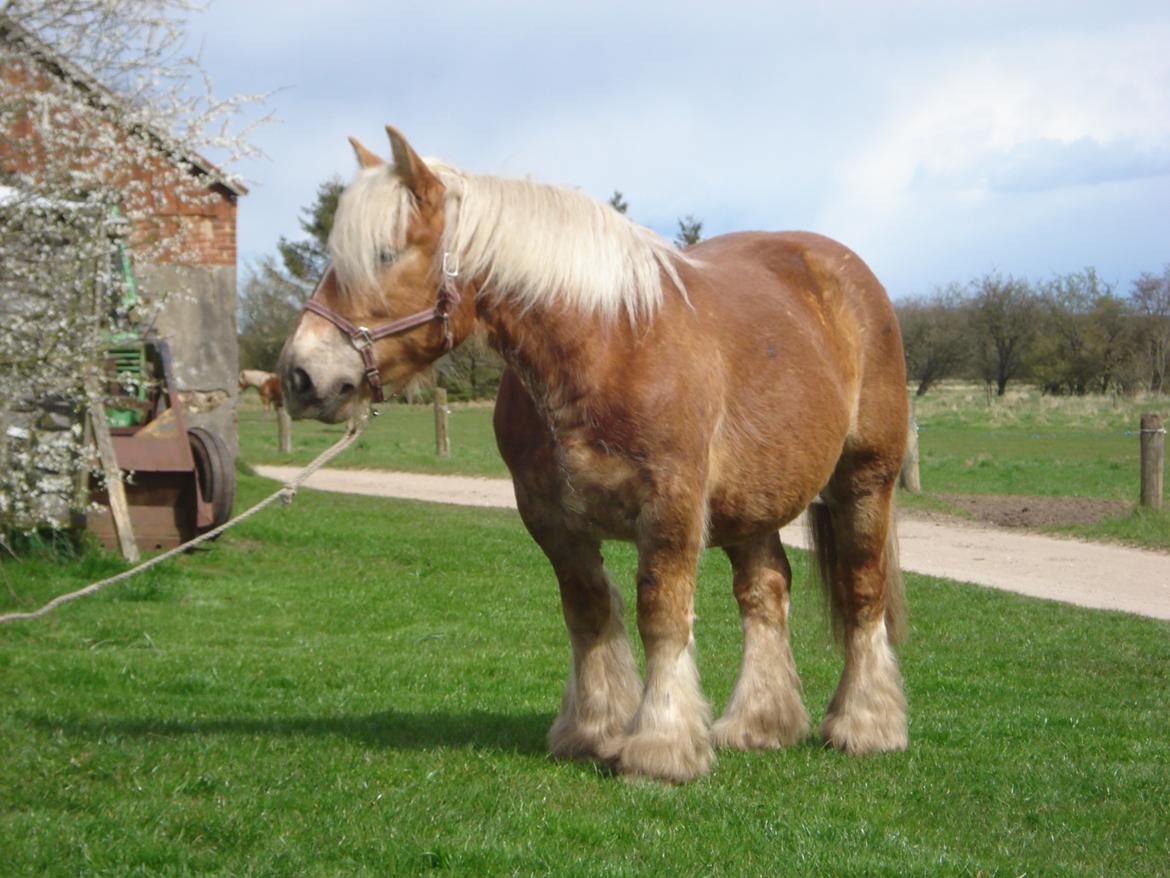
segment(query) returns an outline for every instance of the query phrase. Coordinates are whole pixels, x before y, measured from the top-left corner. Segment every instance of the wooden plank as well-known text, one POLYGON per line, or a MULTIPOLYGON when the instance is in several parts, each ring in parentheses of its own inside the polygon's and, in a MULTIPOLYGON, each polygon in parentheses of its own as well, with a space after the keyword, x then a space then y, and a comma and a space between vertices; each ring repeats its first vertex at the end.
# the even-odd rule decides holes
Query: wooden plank
POLYGON ((89 401, 88 412, 100 461, 105 477, 111 510, 119 545, 124 558, 133 563, 141 559, 135 540, 121 472, 118 466, 105 409, 102 403, 103 397, 97 375, 91 372, 86 379, 85 385, 89 401))

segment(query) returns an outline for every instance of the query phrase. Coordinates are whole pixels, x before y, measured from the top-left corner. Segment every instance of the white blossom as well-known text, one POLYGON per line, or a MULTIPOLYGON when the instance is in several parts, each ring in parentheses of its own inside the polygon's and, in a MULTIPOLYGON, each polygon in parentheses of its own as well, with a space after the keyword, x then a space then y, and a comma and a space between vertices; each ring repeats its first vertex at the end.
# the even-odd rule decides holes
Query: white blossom
POLYGON ((83 377, 103 363, 104 353, 118 333, 150 323, 158 301, 132 309, 122 306, 124 275, 113 259, 119 241, 131 248, 135 261, 192 262, 191 244, 167 218, 175 206, 158 202, 172 197, 195 206, 218 198, 206 184, 217 175, 231 183, 230 170, 239 160, 259 154, 249 141, 264 96, 217 97, 198 59, 183 52, 186 18, 201 7, 188 0, 9 0, 0 4, 0 25, 10 35, 0 45, 0 187, 0 530, 64 525, 76 479, 91 463, 79 417, 87 403, 83 377), (64 424, 50 412, 69 415, 64 424))

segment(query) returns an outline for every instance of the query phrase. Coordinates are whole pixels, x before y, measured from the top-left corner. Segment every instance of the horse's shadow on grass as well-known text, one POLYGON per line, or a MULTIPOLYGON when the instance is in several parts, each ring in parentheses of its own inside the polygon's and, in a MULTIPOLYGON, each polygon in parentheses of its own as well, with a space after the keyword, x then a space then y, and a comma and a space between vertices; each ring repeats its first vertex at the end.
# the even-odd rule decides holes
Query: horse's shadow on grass
POLYGON ((171 739, 186 737, 257 736, 296 738, 337 738, 359 741, 369 746, 403 750, 427 750, 437 748, 495 750, 527 755, 546 753, 545 736, 553 717, 543 713, 508 714, 477 711, 456 714, 434 713, 417 713, 389 710, 358 716, 256 718, 232 717, 183 720, 161 718, 52 721, 43 717, 32 719, 33 724, 47 730, 84 738, 133 737, 171 739))

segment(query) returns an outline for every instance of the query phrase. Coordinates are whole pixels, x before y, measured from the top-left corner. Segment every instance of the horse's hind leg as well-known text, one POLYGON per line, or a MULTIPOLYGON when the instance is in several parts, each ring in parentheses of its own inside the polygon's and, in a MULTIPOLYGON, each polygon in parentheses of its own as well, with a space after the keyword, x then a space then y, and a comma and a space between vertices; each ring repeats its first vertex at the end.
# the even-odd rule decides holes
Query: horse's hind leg
POLYGON ((733 588, 740 610, 743 634, 743 653, 740 673, 726 711, 711 729, 715 746, 743 749, 772 749, 797 743, 807 736, 810 720, 801 699, 801 688, 789 642, 788 620, 790 599, 791 570, 778 534, 774 532, 725 549, 733 568, 733 588))
POLYGON ((559 582, 564 619, 570 636, 573 663, 564 692, 559 713, 548 734, 549 751, 557 758, 592 758, 600 756, 622 733, 636 709, 641 685, 622 618, 623 606, 621 598, 606 574, 597 542, 579 541, 569 537, 553 538, 546 536, 540 542, 553 565, 559 582))
POLYGON ((853 754, 906 749, 908 735, 905 700, 899 667, 890 642, 898 639, 902 613, 902 595, 892 511, 893 482, 897 475, 896 463, 883 467, 871 458, 867 464, 855 465, 843 460, 823 495, 827 504, 810 507, 815 547, 823 581, 828 589, 834 624, 844 635, 845 667, 821 728, 826 743, 853 754))

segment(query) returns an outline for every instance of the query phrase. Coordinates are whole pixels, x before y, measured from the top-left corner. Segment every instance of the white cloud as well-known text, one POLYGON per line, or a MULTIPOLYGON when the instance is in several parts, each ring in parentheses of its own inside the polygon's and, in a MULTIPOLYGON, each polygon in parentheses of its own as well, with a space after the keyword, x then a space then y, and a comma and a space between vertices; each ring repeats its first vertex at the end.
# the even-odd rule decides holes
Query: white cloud
MULTIPOLYGON (((1131 232, 1125 217, 1112 216, 1093 240, 1066 212, 1074 202, 1086 222, 1102 221, 1109 196, 1087 191, 1067 198, 1058 191, 1075 187, 1127 186, 1130 181, 1163 178, 1170 172, 1170 25, 1122 26, 1091 32, 1031 31, 960 51, 902 79, 894 109, 870 140, 861 142, 843 164, 817 223, 856 244, 897 277, 916 277, 912 285, 924 285, 923 274, 907 268, 907 242, 930 242, 928 262, 951 261, 954 280, 995 266, 1024 273, 1076 268, 1094 262, 1109 264, 1112 253, 1133 253, 1120 239, 1131 232), (1048 237, 1033 251, 1048 254, 1066 237, 1067 264, 1053 268, 1051 258, 1032 260, 1018 241, 1043 234, 1048 237)), ((1164 222, 1135 232, 1153 250, 1159 227, 1164 241, 1169 230, 1164 222)), ((1141 188, 1127 187, 1123 199, 1135 214, 1144 202, 1141 188)))
POLYGON ((322 178, 352 169, 345 134, 357 134, 384 153, 383 123, 397 124, 420 149, 476 171, 525 176, 581 187, 599 198, 621 188, 636 217, 669 234, 678 215, 694 212, 711 233, 738 228, 812 228, 845 240, 898 288, 959 278, 992 265, 1020 273, 1050 270, 1065 236, 1069 266, 1135 259, 1134 272, 1164 262, 1167 228, 1151 205, 1160 186, 1133 187, 1127 179, 1163 180, 1170 134, 1170 15, 1165 3, 1002 2, 710 3, 432 3, 405 10, 374 1, 321 4, 220 0, 207 38, 212 72, 235 92, 292 86, 274 101, 284 124, 263 137, 273 162, 249 170, 259 184, 241 206, 241 245, 248 250, 271 248, 279 234, 296 234, 296 218, 322 178), (1074 206, 1091 218, 1124 205, 1144 226, 1119 221, 1096 241, 1059 213, 1074 206), (1040 225, 1049 237, 1032 251, 1015 245, 1040 225))
MULTIPOLYGON (((1140 155, 1164 158, 1170 126, 1170 26, 1122 29, 1090 35, 1055 35, 1011 42, 969 52, 949 70, 922 71, 929 84, 922 92, 908 95, 879 133, 875 143, 865 145, 843 171, 842 191, 879 204, 892 204, 923 181, 949 181, 954 188, 979 189, 1001 177, 1011 156, 1028 158, 1035 167, 1043 164, 1042 152, 1062 164, 1078 157, 1099 165, 1102 152, 1113 152, 1130 164, 1140 155)), ((1057 185, 1064 185, 1069 174, 1058 174, 1057 185)))

